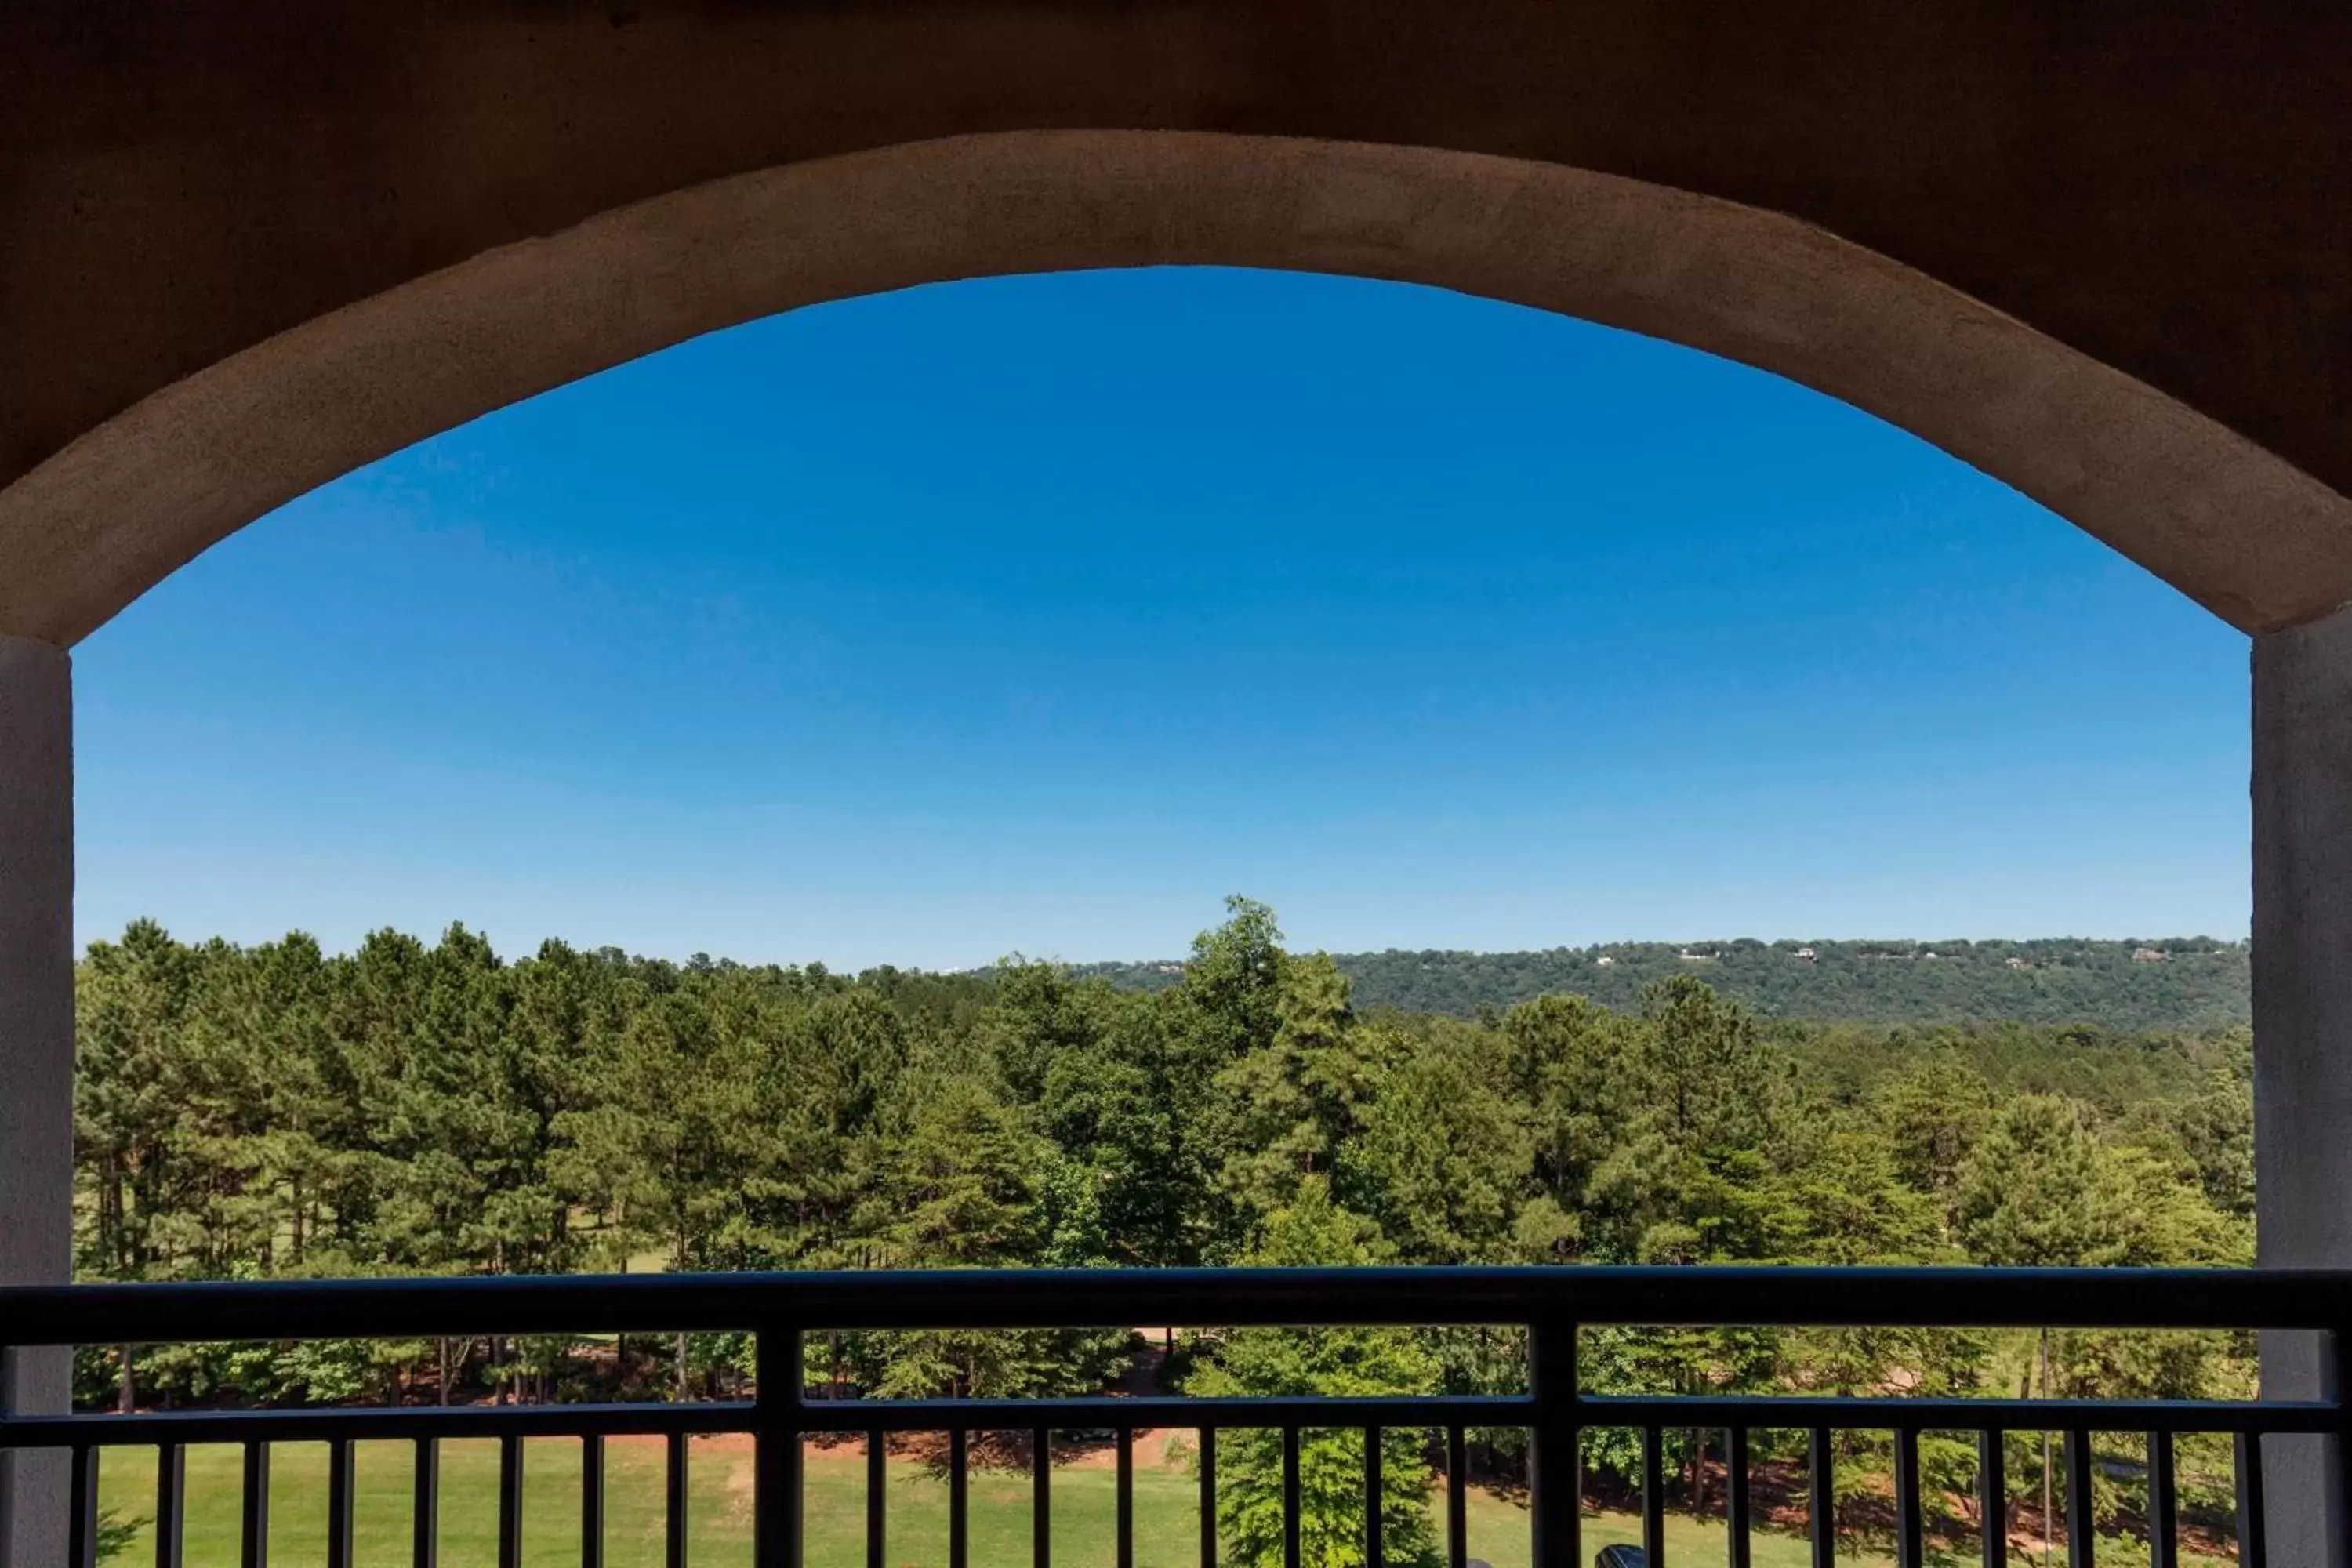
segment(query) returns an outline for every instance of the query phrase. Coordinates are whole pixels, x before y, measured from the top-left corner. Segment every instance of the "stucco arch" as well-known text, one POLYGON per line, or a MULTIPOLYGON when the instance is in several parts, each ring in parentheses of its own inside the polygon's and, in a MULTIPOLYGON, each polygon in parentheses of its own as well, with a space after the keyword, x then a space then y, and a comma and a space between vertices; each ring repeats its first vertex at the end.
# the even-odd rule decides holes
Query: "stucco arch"
POLYGON ((2153 388, 1926 276, 1797 219, 1613 174, 1484 153, 1221 132, 1104 130, 998 132, 919 142, 736 174, 624 205, 549 236, 508 245, 312 319, 174 382, 82 436, 0 491, 0 631, 69 646, 209 545, 297 494, 465 419, 697 335, 797 306, 941 279, 1069 268, 1167 264, 1239 264, 1416 281, 1584 317, 1739 360, 1843 398, 1919 435, 2039 500, 2240 626, 2257 631, 2301 622, 2352 599, 2352 503, 2330 487, 2153 388))

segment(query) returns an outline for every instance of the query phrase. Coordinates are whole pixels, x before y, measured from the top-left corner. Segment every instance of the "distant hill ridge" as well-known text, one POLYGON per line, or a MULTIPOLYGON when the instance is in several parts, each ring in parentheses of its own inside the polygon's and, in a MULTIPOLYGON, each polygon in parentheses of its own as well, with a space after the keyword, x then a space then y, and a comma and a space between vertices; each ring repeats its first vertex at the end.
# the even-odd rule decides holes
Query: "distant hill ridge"
MULTIPOLYGON (((1578 993, 1617 1009, 1632 1006, 1643 984, 1676 973, 1696 975, 1765 1017, 1881 1024, 2084 1023, 2116 1031, 2210 1032, 2251 1022, 2250 944, 2200 937, 2119 941, 1720 941, 1684 944, 1640 942, 1500 953, 1436 951, 1334 954, 1359 1005, 1470 1016, 1549 993, 1578 993)), ((1156 989, 1174 984, 1182 964, 1164 962, 1082 963, 1073 968, 1128 988, 1156 989)))

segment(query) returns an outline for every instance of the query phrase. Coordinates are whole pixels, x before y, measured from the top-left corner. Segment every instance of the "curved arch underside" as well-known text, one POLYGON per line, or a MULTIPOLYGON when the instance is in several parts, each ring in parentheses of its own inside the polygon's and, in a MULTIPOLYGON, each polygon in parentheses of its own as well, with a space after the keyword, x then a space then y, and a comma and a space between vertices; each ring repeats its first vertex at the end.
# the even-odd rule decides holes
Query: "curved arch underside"
POLYGON ((311 319, 166 385, 69 444, 0 491, 0 630, 70 645, 204 549, 280 503, 362 464, 487 411, 698 335, 798 306, 942 279, 1082 268, 1225 263, 1427 283, 1590 319, 1675 342, 1786 375, 1899 425, 2034 497, 2240 626, 2257 631, 2301 622, 2352 599, 2352 501, 2306 473, 2149 386, 1931 279, 1799 220, 1721 200, 1556 163, 1419 148, 1193 131, 1003 132, 912 142, 724 177, 617 208, 551 235, 508 245, 311 319))

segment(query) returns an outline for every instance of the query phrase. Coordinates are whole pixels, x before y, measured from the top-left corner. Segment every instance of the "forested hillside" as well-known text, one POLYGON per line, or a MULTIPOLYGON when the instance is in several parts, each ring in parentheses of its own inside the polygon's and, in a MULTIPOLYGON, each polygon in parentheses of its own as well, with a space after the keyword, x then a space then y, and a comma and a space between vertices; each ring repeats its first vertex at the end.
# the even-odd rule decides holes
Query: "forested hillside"
MULTIPOLYGON (((552 944, 511 962, 458 926, 433 943, 386 931, 338 957, 301 936, 256 947, 182 943, 149 922, 91 948, 79 972, 77 1269, 87 1279, 670 1268, 1532 1261, 2231 1264, 2251 1259, 2252 1181, 2249 1040, 2243 1032, 2143 1033, 2017 1024, 1929 1027, 1763 1021, 1690 973, 1659 977, 1619 1005, 1554 994, 1477 1019, 1362 1007, 1332 959, 1286 952, 1269 910, 1237 900, 1166 986, 1147 992, 1032 963, 961 977, 657 962, 552 944)), ((84 1351, 78 1377, 83 1400, 674 1396, 740 1386, 744 1342, 711 1336, 592 1348, 562 1339, 84 1351)), ((1587 1377, 1601 1389, 2019 1392, 2040 1366, 2016 1334, 1599 1331, 1590 1336, 1587 1377)), ((1255 1331, 1190 1339, 1171 1364, 1183 1387, 1255 1393, 1507 1390, 1523 1376, 1523 1348, 1504 1331, 1255 1331)), ((1017 1395, 1099 1390, 1129 1354, 1123 1324, 1091 1332, 844 1334, 814 1373, 878 1393, 1017 1395)), ((2056 1334, 2043 1383, 2061 1392, 2230 1394, 2250 1386, 2249 1345, 2229 1335, 2056 1334)), ((1585 1440, 1601 1473, 1630 1461, 1598 1431, 1585 1440)), ((1408 1489, 1427 1478, 1409 1443, 1389 1474, 1408 1489)), ((1396 1562, 1427 1556, 1400 1536, 1396 1562)))
MULTIPOLYGON (((2252 1018, 2248 945, 2198 937, 2140 941, 1762 942, 1750 939, 1687 944, 1638 943, 1499 953, 1399 951, 1333 955, 1358 1006, 1473 1017, 1548 994, 1572 993, 1617 1009, 1633 1006, 1644 986, 1675 974, 1691 975, 1763 1017, 1883 1024, 2083 1023, 2121 1031, 2209 1031, 2246 1024, 2252 1018)), ((1076 971, 1126 988, 1154 990, 1175 984, 1182 964, 1161 961, 1081 964, 1076 971)))

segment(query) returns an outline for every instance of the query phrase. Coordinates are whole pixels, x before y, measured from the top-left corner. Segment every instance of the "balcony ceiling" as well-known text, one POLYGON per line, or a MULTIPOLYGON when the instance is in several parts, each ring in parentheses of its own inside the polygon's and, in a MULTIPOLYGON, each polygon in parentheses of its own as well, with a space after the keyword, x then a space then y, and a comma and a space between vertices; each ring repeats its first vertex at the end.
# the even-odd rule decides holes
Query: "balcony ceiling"
POLYGON ((1189 4, 963 0, 887 5, 434 5, 404 0, 163 7, 134 0, 15 0, 0 27, 0 630, 70 644, 207 544, 296 493, 463 418, 683 338, 780 308, 934 279, 1059 267, 1192 261, 1299 267, 1417 279, 1578 312, 1762 364, 1874 410, 2035 495, 2244 629, 2310 620, 2352 596, 2352 8, 2146 0, 2127 5, 1958 0, 1827 8, 1790 0, 1193 0, 1189 4))

